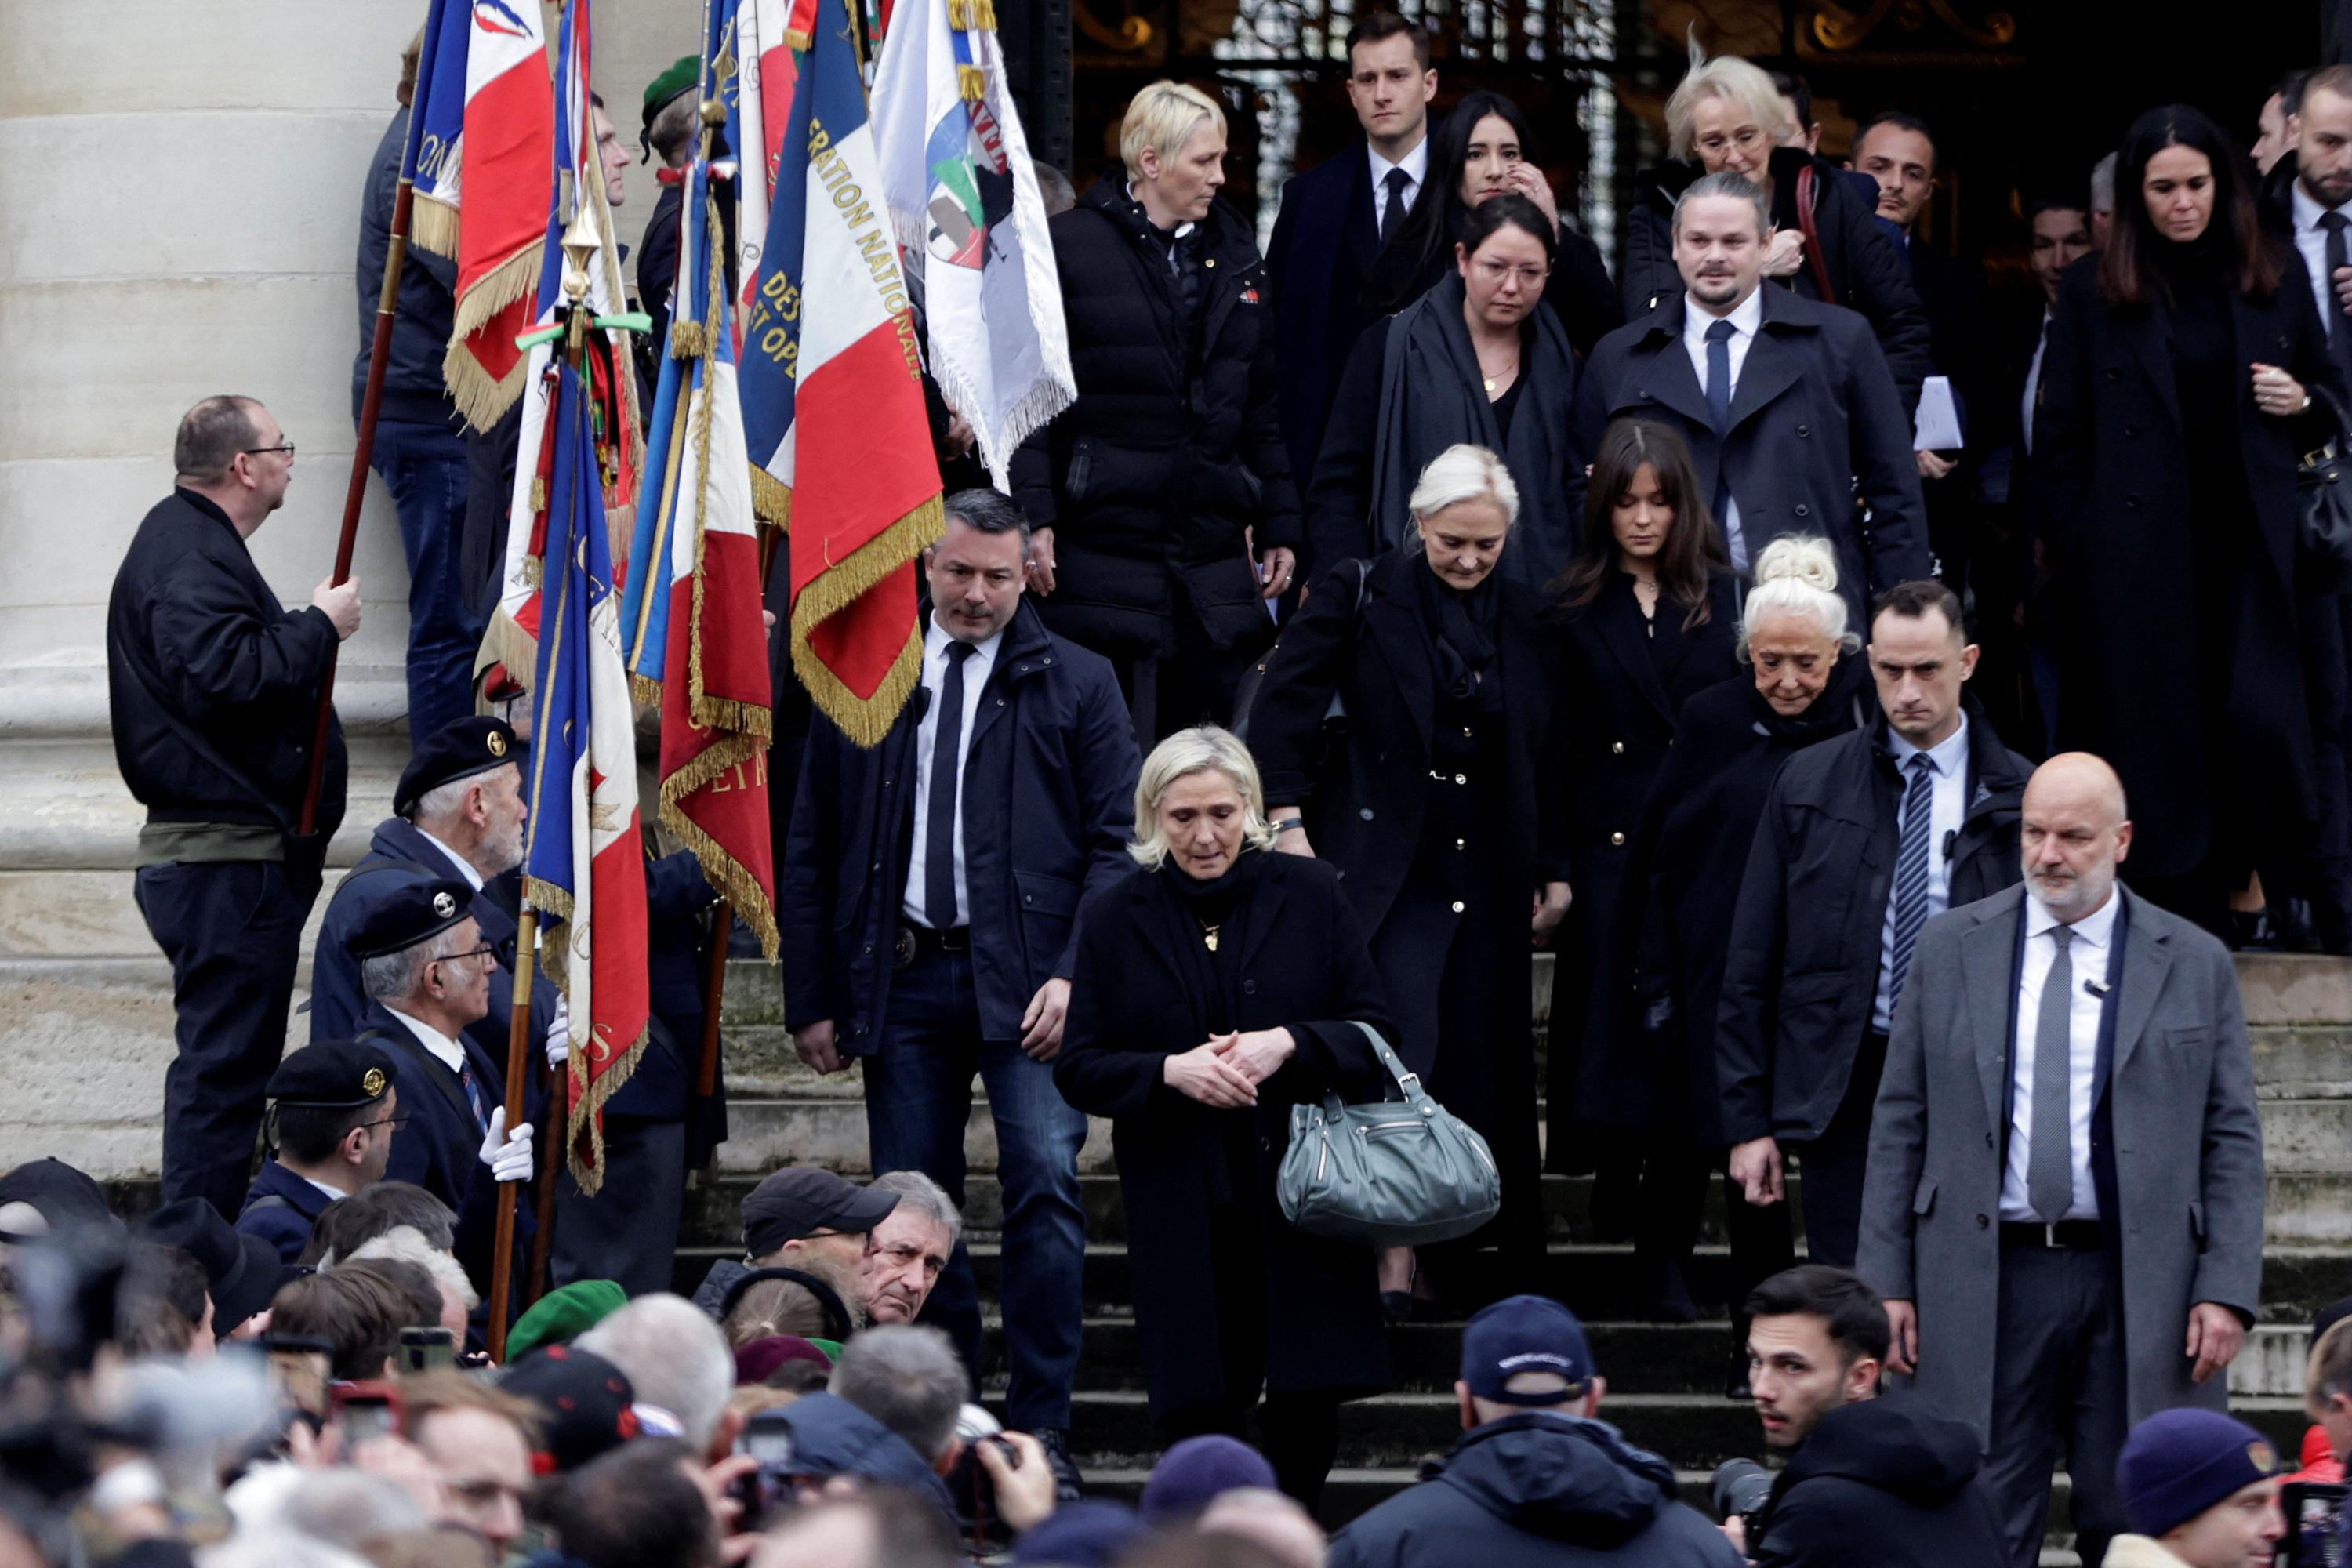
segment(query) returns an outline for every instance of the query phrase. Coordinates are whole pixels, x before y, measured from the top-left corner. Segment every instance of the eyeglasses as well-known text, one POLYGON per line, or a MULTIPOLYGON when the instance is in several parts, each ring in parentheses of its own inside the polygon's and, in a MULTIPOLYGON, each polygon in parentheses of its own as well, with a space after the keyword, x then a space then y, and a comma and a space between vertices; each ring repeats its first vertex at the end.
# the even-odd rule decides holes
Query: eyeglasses
POLYGON ((396 1129, 406 1126, 411 1121, 411 1115, 404 1113, 388 1118, 356 1124, 357 1130, 380 1126, 390 1126, 396 1129))
POLYGON ((244 455, 255 455, 272 452, 283 452, 290 460, 294 458, 296 452, 296 444, 290 440, 273 446, 253 448, 241 449, 244 455))
POLYGON ((1498 287, 1508 279, 1515 277, 1524 288, 1541 289, 1548 276, 1548 269, 1534 266, 1515 266, 1490 259, 1480 259, 1475 264, 1480 276, 1491 285, 1498 287))
POLYGON ((480 947, 462 952, 443 955, 431 961, 435 963, 446 963, 478 958, 488 955, 494 957, 497 950, 494 944, 486 943, 480 947))

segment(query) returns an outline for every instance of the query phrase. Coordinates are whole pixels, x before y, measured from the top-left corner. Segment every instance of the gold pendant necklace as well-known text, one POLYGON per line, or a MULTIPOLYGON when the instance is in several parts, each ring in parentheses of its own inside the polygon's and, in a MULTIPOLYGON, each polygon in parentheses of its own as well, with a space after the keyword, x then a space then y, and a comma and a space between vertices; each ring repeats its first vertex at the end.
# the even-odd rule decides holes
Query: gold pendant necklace
POLYGON ((1202 921, 1202 937, 1207 950, 1213 952, 1218 952, 1221 924, 1210 924, 1202 921))

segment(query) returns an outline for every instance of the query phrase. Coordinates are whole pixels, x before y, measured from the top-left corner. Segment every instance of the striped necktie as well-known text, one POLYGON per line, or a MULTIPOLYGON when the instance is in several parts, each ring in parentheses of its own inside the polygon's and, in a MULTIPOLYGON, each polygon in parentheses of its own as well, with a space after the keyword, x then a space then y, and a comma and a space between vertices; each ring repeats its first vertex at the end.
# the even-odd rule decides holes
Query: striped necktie
POLYGON ((1888 987, 1890 1016, 1899 998, 1916 941, 1927 917, 1929 900, 1932 801, 1935 769, 1931 757, 1921 752, 1907 762, 1910 778, 1901 809, 1900 842, 1895 872, 1894 940, 1888 987))

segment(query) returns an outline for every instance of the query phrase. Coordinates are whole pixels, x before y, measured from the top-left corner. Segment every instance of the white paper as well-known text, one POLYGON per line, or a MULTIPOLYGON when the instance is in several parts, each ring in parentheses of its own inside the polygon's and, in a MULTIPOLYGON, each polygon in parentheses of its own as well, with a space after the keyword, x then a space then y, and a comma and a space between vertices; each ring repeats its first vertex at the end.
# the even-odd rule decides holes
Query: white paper
POLYGON ((1941 451, 1959 449, 1963 445, 1957 409, 1948 376, 1934 375, 1924 379, 1915 425, 1915 450, 1941 451))

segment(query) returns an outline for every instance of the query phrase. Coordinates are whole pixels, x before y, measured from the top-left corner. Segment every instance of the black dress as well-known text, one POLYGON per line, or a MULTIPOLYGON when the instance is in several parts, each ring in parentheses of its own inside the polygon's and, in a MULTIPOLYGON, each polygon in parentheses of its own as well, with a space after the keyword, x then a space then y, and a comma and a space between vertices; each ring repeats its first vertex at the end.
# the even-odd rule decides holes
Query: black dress
POLYGON ((1736 578, 1720 570, 1708 577, 1706 622, 1687 626, 1686 607, 1663 598, 1653 617, 1643 615, 1630 574, 1613 573, 1590 603, 1566 612, 1567 674, 1562 691, 1570 709, 1570 771, 1557 785, 1568 797, 1573 900, 1558 944, 1547 1080, 1550 1169, 1568 1172, 1592 1167, 1596 1123, 1580 1106, 1601 1094, 1591 1075, 1609 1071, 1614 1057, 1604 1037, 1612 1026, 1605 1007, 1596 1007, 1595 973, 1623 972, 1633 944, 1619 920, 1625 879, 1642 815, 1674 740, 1675 717, 1685 700, 1736 672, 1736 578))

